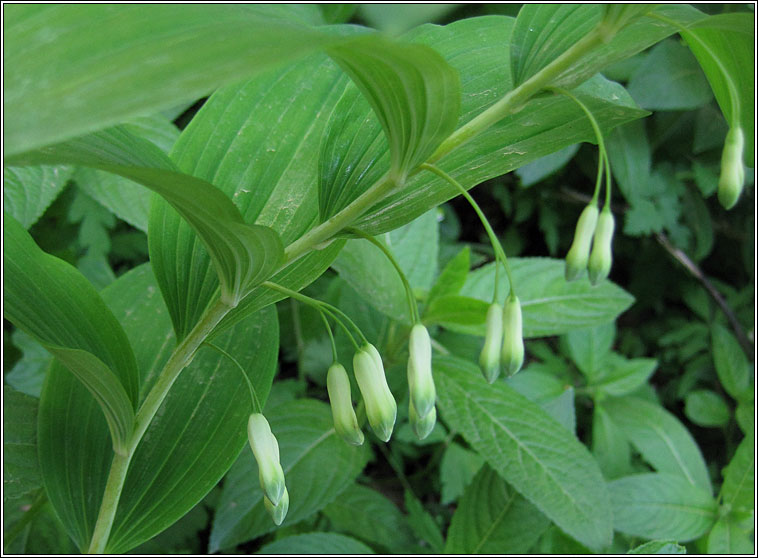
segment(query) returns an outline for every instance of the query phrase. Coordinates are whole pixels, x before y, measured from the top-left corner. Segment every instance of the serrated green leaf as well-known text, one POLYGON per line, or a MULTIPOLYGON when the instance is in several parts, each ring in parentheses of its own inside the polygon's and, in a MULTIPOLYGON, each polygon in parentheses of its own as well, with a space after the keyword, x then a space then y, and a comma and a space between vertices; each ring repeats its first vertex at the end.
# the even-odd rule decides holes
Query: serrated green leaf
POLYGON ((329 519, 334 529, 347 533, 367 542, 391 549, 401 550, 413 544, 414 538, 409 528, 405 517, 394 503, 377 491, 361 485, 355 484, 344 491, 334 501, 324 508, 323 512, 329 519))
MULTIPOLYGON (((328 405, 316 400, 298 400, 280 405, 267 412, 267 417, 279 444, 281 461, 290 498, 289 512, 282 525, 290 525, 315 513, 334 500, 349 486, 364 467, 368 457, 365 446, 357 447, 348 445, 334 432, 332 416, 328 405)), ((226 478, 220 504, 213 523, 209 546, 210 553, 229 547, 269 532, 276 528, 263 506, 263 495, 258 482, 257 466, 251 451, 244 451, 226 478)))
POLYGON ((657 404, 636 397, 627 396, 619 398, 610 398, 603 401, 603 406, 613 421, 642 455, 658 472, 681 476, 692 485, 710 493, 711 489, 710 479, 703 458, 697 445, 689 432, 674 416, 657 404))
POLYGON ((18 391, 34 397, 39 398, 46 371, 52 361, 52 357, 39 342, 21 330, 15 330, 12 335, 13 344, 23 352, 22 357, 4 377, 6 383, 18 391))
POLYGON ((754 511, 753 507, 755 490, 755 447, 753 437, 745 437, 738 447, 733 457, 723 472, 724 480, 720 494, 722 502, 727 505, 733 510, 754 511))
POLYGON ((721 518, 716 522, 708 536, 707 545, 707 552, 710 554, 733 555, 740 554, 746 554, 750 555, 755 553, 755 544, 748 533, 741 529, 728 518, 721 518))
POLYGON ((752 397, 753 390, 750 385, 750 366, 745 355, 735 337, 725 328, 718 324, 713 324, 711 330, 711 336, 713 359, 720 382, 726 392, 733 398, 739 401, 746 400, 752 397))
POLYGON ((478 453, 465 449, 453 441, 445 450, 440 463, 440 474, 441 490, 440 503, 444 505, 449 504, 457 500, 464 492, 484 463, 484 459, 478 453))
POLYGON ((609 543, 611 538, 610 506, 601 473, 587 449, 572 435, 537 406, 501 382, 488 385, 475 365, 452 357, 435 358, 435 376, 440 407, 445 420, 451 427, 460 431, 475 450, 479 452, 497 472, 562 529, 578 540, 598 549, 609 543))
POLYGON ((464 284, 470 268, 470 248, 467 244, 463 249, 458 252, 447 264, 440 274, 430 291, 427 300, 427 305, 431 304, 436 298, 445 295, 454 295, 458 293, 464 284))
POLYGON ((476 476, 472 484, 468 487, 453 516, 447 536, 445 554, 519 554, 527 552, 534 544, 550 523, 549 519, 504 481, 493 469, 485 465, 476 476))
POLYGON ((621 478, 610 482, 609 489, 613 506, 614 528, 621 532, 649 539, 670 539, 684 542, 695 539, 708 531, 716 518, 716 502, 708 492, 691 484, 683 477, 664 473, 646 473, 621 478))
POLYGON ((723 398, 716 393, 710 390, 701 389, 689 392, 685 398, 685 414, 691 421, 700 426, 709 427, 716 427, 725 425, 729 421, 730 415, 730 411, 723 398))
POLYGON ((528 369, 505 380, 508 384, 522 395, 541 406, 544 411, 570 432, 575 433, 576 425, 576 420, 574 404, 574 392, 573 387, 562 382, 552 374, 532 369, 528 369))
MULTIPOLYGON (((525 337, 537 337, 565 333, 578 328, 582 328, 609 322, 631 305, 633 298, 626 291, 607 281, 593 288, 587 279, 568 283, 564 280, 564 260, 541 258, 514 258, 509 260, 523 314, 523 331, 525 337)), ((458 299, 451 307, 460 315, 443 321, 429 318, 430 323, 436 321, 456 331, 484 336, 486 312, 494 290, 495 269, 493 264, 488 264, 470 273, 460 295, 469 301, 458 299)), ((500 273, 501 305, 509 290, 509 286, 505 274, 500 273)), ((444 301, 438 298, 433 306, 441 310, 445 309, 444 301)), ((426 312, 432 313, 433 307, 426 312)))
POLYGON ((407 521, 416 536, 427 543, 435 553, 442 553, 444 545, 444 540, 439 527, 432 516, 425 510, 422 504, 411 491, 406 490, 405 495, 405 505, 408 512, 408 516, 407 521))
POLYGON ((601 403, 596 402, 594 407, 592 429, 592 451, 605 478, 614 479, 631 473, 631 450, 629 442, 604 408, 601 403))
POLYGON ((585 328, 569 331, 564 338, 566 343, 568 355, 583 374, 589 378, 595 378, 601 371, 601 363, 612 347, 616 334, 615 322, 611 322, 590 328, 585 328))
MULTIPOLYGON (((5 83, 4 112, 8 117, 5 130, 6 151, 10 155, 58 142, 119 123, 131 117, 159 112, 185 101, 194 101, 220 85, 234 82, 341 39, 307 27, 302 8, 275 5, 265 6, 199 5, 183 7, 167 5, 141 6, 92 4, 72 7, 34 5, 14 6, 5 13, 5 83), (224 41, 213 40, 223 35, 224 41)), ((307 6, 313 14, 318 14, 317 6, 307 6)))
POLYGON ((61 192, 75 170, 69 166, 48 166, 44 165, 31 167, 5 167, 3 171, 3 198, 4 210, 15 218, 26 229, 33 225, 61 192))
POLYGON ((686 554, 686 548, 672 541, 650 541, 634 548, 628 551, 627 554, 666 554, 670 555, 675 554, 686 554))
POLYGON ((601 372, 595 376, 589 384, 590 388, 609 395, 618 396, 625 395, 633 392, 645 383, 655 371, 658 365, 658 360, 646 358, 627 359, 618 354, 613 353, 606 356, 601 365, 601 372))
POLYGON ((319 554, 324 555, 351 555, 374 554, 373 550, 364 544, 350 537, 334 533, 317 532, 302 534, 283 538, 263 546, 257 554, 276 555, 280 554, 295 555, 319 554))
POLYGON ((65 262, 43 252, 15 219, 5 213, 4 218, 4 316, 39 342, 66 366, 97 400, 109 424, 114 449, 124 452, 126 439, 131 432, 139 387, 139 378, 134 355, 128 339, 121 326, 92 286, 79 272, 65 262))

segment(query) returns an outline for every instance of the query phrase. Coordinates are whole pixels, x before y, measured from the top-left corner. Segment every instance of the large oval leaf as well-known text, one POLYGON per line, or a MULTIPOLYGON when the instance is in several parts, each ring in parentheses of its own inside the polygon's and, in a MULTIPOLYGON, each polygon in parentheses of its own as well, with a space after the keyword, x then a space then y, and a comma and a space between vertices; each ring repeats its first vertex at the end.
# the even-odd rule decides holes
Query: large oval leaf
POLYGON ((597 464, 585 446, 537 405, 517 393, 504 382, 487 383, 476 366, 467 361, 450 357, 438 357, 434 364, 440 406, 445 421, 453 428, 461 432, 470 445, 485 458, 491 467, 528 500, 567 533, 589 547, 599 549, 610 543, 612 532, 612 517, 609 499, 603 478, 597 464))

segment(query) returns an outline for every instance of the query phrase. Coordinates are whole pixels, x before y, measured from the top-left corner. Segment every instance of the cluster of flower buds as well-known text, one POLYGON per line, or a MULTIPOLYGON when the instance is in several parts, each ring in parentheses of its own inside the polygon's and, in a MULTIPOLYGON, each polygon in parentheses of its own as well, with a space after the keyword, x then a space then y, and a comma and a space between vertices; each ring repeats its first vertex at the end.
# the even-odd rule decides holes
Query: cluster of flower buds
POLYGON ((740 127, 734 127, 729 130, 726 138, 721 161, 721 172, 718 187, 718 198, 723 207, 730 210, 736 203, 740 195, 743 188, 744 180, 743 153, 744 149, 744 133, 740 127))
POLYGON ((420 323, 416 323, 411 330, 409 342, 409 357, 407 367, 407 374, 409 389, 409 421, 414 432, 419 439, 425 439, 433 429, 436 422, 436 410, 435 405, 436 391, 432 375, 431 341, 427 328, 420 323))
POLYGON ((480 355, 479 364, 485 378, 489 383, 493 383, 499 375, 501 368, 508 377, 515 375, 521 368, 524 360, 524 351, 522 317, 520 301, 512 292, 502 307, 496 303, 491 304, 487 312, 485 342, 480 355))
POLYGON ((261 413, 254 413, 249 416, 247 432, 249 443, 253 452, 259 468, 259 481, 264 494, 264 505, 276 525, 281 525, 287 513, 289 504, 289 496, 285 484, 284 474, 280 463, 279 448, 276 438, 273 434, 266 418, 261 413))
POLYGON ((599 214, 596 203, 592 201, 583 211, 578 220, 572 245, 566 257, 565 277, 567 281, 572 281, 578 278, 585 270, 589 270, 589 279, 593 286, 608 277, 612 263, 612 243, 615 226, 614 218, 607 204, 599 214))
POLYGON ((373 431, 381 440, 386 442, 390 439, 396 419, 397 409, 395 400, 388 386, 381 357, 375 347, 368 342, 355 353, 353 360, 354 371, 357 383, 365 404, 366 414, 369 423, 373 431))

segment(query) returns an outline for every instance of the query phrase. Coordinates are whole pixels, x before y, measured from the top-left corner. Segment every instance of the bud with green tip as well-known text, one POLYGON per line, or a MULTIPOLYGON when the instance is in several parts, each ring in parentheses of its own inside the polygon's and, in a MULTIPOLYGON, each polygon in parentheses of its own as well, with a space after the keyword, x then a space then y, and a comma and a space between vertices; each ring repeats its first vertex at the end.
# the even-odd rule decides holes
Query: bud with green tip
POLYGON ((249 418, 247 431, 248 439, 258 465, 260 483, 265 495, 274 506, 278 505, 283 495, 286 491, 284 475, 280 462, 278 443, 270 428, 269 423, 261 413, 252 413, 249 418))
POLYGON ((277 526, 281 525, 287 514, 289 505, 289 497, 286 487, 277 505, 274 505, 264 494, 264 506, 274 522, 277 526))
POLYGON ((500 372, 500 355, 502 347, 503 335, 503 309, 498 303, 492 303, 488 310, 486 320, 486 332, 484 345, 480 355, 479 361, 480 367, 486 380, 491 384, 496 380, 500 372))
POLYGON ((614 217, 606 205, 599 217, 593 243, 592 252, 588 266, 590 283, 594 285, 608 277, 612 263, 612 243, 615 224, 614 217))
POLYGON ((744 182, 743 154, 744 146, 744 134, 740 127, 730 128, 726 138, 721 161, 721 172, 718 187, 718 198, 723 207, 730 210, 736 203, 742 191, 744 182))
POLYGON ((365 344, 354 356, 353 361, 355 376, 365 403, 366 413, 371 428, 382 441, 388 441, 391 436, 396 418, 397 408, 394 398, 388 387, 381 358, 375 347, 370 344, 365 344))
POLYGON ((411 330, 409 341, 409 356, 407 370, 410 398, 415 408, 420 416, 426 416, 435 405, 436 393, 432 372, 431 340, 428 331, 424 325, 416 323, 411 330))
POLYGON ((335 429, 339 436, 346 442, 352 445, 361 446, 365 440, 357 420, 352 403, 350 383, 346 370, 341 364, 335 362, 330 366, 327 376, 327 387, 335 429))
POLYGON ((512 376, 518 372, 523 364, 524 356, 524 350, 521 308, 519 298, 512 294, 506 299, 503 312, 504 334, 501 355, 501 364, 508 377, 512 376))
POLYGON ((590 203, 582 212, 576 226, 573 242, 569 251, 566 257, 565 275, 566 281, 572 281, 578 278, 584 271, 587 267, 590 251, 590 247, 598 219, 598 209, 596 204, 590 203))
POLYGON ((415 434, 419 440, 425 439, 431 432, 434 428, 436 421, 436 408, 432 407, 430 411, 424 417, 420 417, 415 408, 412 399, 409 403, 409 422, 415 434))

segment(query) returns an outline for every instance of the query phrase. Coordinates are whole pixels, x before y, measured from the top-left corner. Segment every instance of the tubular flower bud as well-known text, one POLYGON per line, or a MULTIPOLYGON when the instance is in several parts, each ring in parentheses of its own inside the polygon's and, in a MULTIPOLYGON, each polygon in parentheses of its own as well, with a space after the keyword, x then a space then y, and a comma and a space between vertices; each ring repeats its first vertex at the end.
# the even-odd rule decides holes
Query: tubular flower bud
POLYGON ((367 418, 372 429, 379 438, 386 442, 391 436, 396 418, 397 408, 394 398, 388 387, 380 355, 373 345, 368 344, 358 350, 354 357, 353 361, 355 376, 365 404, 367 418))
POLYGON ((594 285, 608 277, 611 268, 612 260, 612 243, 615 224, 614 218, 612 214, 609 210, 604 209, 598 220, 597 227, 595 233, 592 251, 588 265, 590 282, 594 285))
POLYGON ((281 525, 287 514, 289 505, 289 496, 286 487, 279 502, 276 506, 264 495, 264 505, 267 511, 276 525, 281 525))
POLYGON ((423 440, 430 434, 434 427, 436 422, 436 408, 433 406, 426 416, 422 417, 419 416, 415 408, 412 400, 409 401, 409 421, 415 434, 419 440, 423 440))
POLYGON ((585 207, 578 220, 572 245, 566 257, 565 277, 567 281, 574 281, 587 267, 591 243, 598 219, 598 209, 595 204, 591 204, 585 207))
POLYGON ((743 157, 744 143, 744 134, 740 127, 736 127, 729 130, 726 138, 721 161, 721 172, 718 187, 718 198, 723 207, 730 210, 736 203, 740 195, 743 188, 744 178, 744 170, 742 161, 743 157))
POLYGON ((248 439, 259 468, 259 480, 265 495, 274 506, 278 505, 283 495, 286 491, 284 475, 280 462, 278 443, 270 428, 269 423, 261 413, 252 413, 248 422, 248 439))
POLYGON ((511 295, 506 300, 503 313, 504 333, 503 344, 501 354, 501 363, 506 374, 510 377, 517 373, 520 369, 523 363, 524 357, 524 350, 522 326, 522 316, 520 302, 517 296, 511 295))
POLYGON ((327 387, 335 429, 339 436, 347 443, 358 446, 363 444, 364 438, 362 431, 359 427, 352 403, 350 383, 347 373, 342 365, 335 362, 328 370, 327 379, 327 387))
POLYGON ((435 405, 436 391, 432 375, 431 354, 431 342, 427 328, 418 322, 412 328, 409 341, 409 356, 407 370, 410 396, 413 404, 420 416, 426 416, 435 405))
POLYGON ((493 383, 497 378, 500 372, 500 355, 502 347, 503 335, 503 308, 498 304, 493 302, 488 309, 486 321, 487 326, 484 345, 479 358, 479 364, 485 378, 489 383, 493 383))

